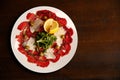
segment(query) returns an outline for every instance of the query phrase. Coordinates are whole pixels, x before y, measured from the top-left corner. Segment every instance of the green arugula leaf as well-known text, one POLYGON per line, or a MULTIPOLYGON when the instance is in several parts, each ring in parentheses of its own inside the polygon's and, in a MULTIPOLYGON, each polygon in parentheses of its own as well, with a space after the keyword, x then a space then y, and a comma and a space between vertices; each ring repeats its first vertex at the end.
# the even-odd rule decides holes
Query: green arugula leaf
POLYGON ((39 32, 36 37, 36 45, 39 47, 41 47, 45 49, 45 50, 49 48, 53 43, 55 41, 56 41, 57 38, 55 38, 57 37, 51 34, 49 34, 45 32, 39 32))

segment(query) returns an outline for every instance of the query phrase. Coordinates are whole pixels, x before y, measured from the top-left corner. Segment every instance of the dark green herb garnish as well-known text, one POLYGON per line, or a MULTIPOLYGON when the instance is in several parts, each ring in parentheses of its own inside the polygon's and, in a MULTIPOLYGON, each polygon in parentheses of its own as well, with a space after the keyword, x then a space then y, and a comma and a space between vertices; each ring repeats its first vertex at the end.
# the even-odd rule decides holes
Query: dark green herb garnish
POLYGON ((39 47, 43 48, 45 50, 49 48, 53 43, 55 41, 56 41, 57 38, 55 38, 57 37, 51 34, 49 34, 45 32, 39 32, 36 37, 36 45, 39 47))

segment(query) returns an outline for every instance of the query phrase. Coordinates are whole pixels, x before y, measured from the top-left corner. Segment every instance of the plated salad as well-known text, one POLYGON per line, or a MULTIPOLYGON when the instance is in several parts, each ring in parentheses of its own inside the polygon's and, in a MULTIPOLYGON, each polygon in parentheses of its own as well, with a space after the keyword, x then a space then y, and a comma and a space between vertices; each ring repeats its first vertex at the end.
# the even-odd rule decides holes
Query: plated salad
POLYGON ((65 55, 69 54, 70 49, 71 50, 72 36, 74 33, 72 29, 73 28, 69 28, 66 26, 67 22, 65 18, 58 17, 56 14, 48 10, 40 10, 35 13, 31 13, 31 12, 26 15, 26 18, 27 20, 20 23, 17 28, 20 32, 17 36, 16 34, 16 38, 19 43, 18 51, 25 55, 27 58, 28 62, 30 62, 36 64, 36 65, 41 67, 45 67, 49 66, 50 62, 54 62, 53 63, 57 62, 60 58, 60 57, 64 57, 65 55))

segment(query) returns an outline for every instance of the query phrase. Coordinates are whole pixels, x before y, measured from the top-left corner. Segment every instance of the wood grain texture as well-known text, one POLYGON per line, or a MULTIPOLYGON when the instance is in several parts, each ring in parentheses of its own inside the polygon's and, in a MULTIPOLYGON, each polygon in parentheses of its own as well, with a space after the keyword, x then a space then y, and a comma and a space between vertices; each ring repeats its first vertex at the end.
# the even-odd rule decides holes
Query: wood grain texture
POLYGON ((1 0, 0 5, 0 20, 1 18, 0 27, 0 57, 0 80, 10 80, 8 79, 15 80, 119 80, 120 78, 120 4, 119 6, 120 2, 119 0, 9 0, 11 1, 5 0, 1 0), (12 28, 15 22, 20 15, 27 10, 33 7, 40 6, 44 6, 44 5, 48 6, 52 6, 60 9, 70 16, 73 21, 75 24, 78 34, 78 47, 74 57, 70 63, 66 66, 58 71, 52 73, 46 74, 40 74, 32 72, 23 67, 15 58, 11 49, 10 40, 10 36, 12 28))

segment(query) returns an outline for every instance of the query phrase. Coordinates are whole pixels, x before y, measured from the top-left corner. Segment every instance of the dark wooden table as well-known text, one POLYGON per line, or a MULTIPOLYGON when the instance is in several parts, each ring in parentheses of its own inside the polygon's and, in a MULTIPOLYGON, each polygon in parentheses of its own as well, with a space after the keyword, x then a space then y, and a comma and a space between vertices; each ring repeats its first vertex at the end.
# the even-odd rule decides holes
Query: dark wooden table
POLYGON ((0 80, 77 80, 75 79, 82 80, 120 80, 120 1, 118 0, 1 0, 0 3, 0 55, 0 80), (23 67, 15 58, 11 49, 10 40, 11 31, 15 22, 20 15, 27 10, 34 7, 39 6, 44 6, 44 5, 48 6, 52 6, 60 9, 69 15, 75 24, 78 32, 78 38, 79 36, 78 43, 78 47, 74 57, 68 65, 61 69, 57 71, 52 73, 42 74, 35 73, 23 67))

